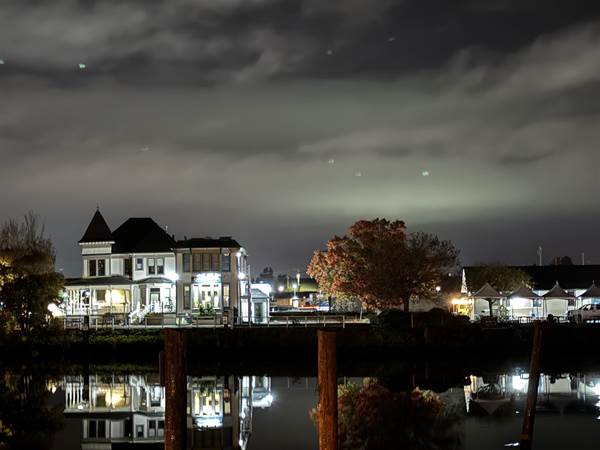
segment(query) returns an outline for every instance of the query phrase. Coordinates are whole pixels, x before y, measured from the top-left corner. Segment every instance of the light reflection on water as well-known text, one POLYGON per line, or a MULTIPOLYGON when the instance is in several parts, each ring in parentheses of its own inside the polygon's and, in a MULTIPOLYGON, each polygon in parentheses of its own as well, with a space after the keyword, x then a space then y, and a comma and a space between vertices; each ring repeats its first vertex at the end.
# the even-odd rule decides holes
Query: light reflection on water
MULTIPOLYGON (((4 373, 2 377, 0 412, 0 442, 8 440, 6 430, 13 423, 43 433, 35 443, 27 445, 14 441, 9 448, 45 448, 69 450, 95 448, 110 449, 126 443, 135 444, 135 448, 157 448, 165 439, 165 391, 155 373, 133 374, 106 373, 52 378, 19 377, 12 373, 4 373), (31 423, 25 423, 22 416, 31 417, 31 423), (6 409, 9 404, 15 406, 13 412, 6 409), (36 389, 36 379, 40 382, 41 389, 36 389), (18 407, 17 398, 25 399, 18 407)), ((362 448, 374 450, 394 442, 401 448, 456 449, 504 448, 514 446, 518 441, 526 399, 528 380, 527 372, 516 370, 507 374, 470 375, 463 383, 427 397, 436 406, 432 415, 414 406, 415 392, 393 379, 375 379, 379 391, 371 391, 373 379, 340 379, 340 384, 355 385, 369 402, 356 411, 345 410, 341 420, 347 420, 344 430, 360 430, 359 439, 347 439, 343 448, 362 448), (374 420, 370 413, 383 415, 380 410, 394 418, 388 421, 374 420), (368 439, 370 433, 386 435, 389 439, 368 439), (390 405, 390 400, 404 403, 401 409, 390 405), (377 429, 369 430, 369 423, 377 423, 377 429)), ((309 412, 318 404, 316 379, 260 376, 249 376, 199 376, 187 378, 187 403, 188 447, 200 449, 313 449, 317 447, 317 431, 309 412)), ((588 373, 543 374, 540 380, 534 442, 534 448, 549 449, 569 447, 576 436, 577 449, 596 448, 600 433, 600 374, 588 373)))

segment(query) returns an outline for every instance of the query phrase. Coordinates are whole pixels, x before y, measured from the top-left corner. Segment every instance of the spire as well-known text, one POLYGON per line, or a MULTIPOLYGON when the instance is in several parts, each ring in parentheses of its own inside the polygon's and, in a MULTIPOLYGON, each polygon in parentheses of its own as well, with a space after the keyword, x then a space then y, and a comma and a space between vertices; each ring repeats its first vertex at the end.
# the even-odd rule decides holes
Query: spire
POLYGON ((99 206, 79 243, 104 242, 114 242, 114 239, 108 225, 100 212, 99 206))

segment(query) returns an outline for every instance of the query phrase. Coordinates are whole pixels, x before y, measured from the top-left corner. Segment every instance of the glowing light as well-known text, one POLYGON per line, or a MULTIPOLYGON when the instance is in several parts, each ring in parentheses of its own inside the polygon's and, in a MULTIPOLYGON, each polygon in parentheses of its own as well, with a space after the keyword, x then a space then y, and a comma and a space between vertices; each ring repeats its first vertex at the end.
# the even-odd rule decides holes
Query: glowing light
POLYGON ((278 292, 283 292, 285 288, 283 285, 279 285, 278 288, 278 292))
POLYGON ((528 384, 528 380, 524 379, 517 375, 513 375, 515 376, 512 376, 512 385, 513 389, 518 390, 524 392, 527 390, 528 384))
POLYGON ((335 162, 336 161, 332 158, 328 160, 329 165, 330 164, 334 164, 335 162))
POLYGON ((246 274, 242 272, 240 272, 238 273, 238 277, 240 280, 244 280, 246 278, 246 274))
POLYGON ((362 172, 358 171, 354 173, 355 177, 362 177, 362 172))
POLYGON ((422 174, 423 177, 428 177, 430 174, 430 172, 428 171, 423 171, 422 174))
POLYGON ((2 59, 0 59, 0 65, 4 65, 5 63, 6 62, 2 59))
POLYGON ((236 255, 239 259, 242 255, 241 251, 238 251, 236 254, 236 255))
POLYGON ((84 70, 82 69, 86 69, 86 65, 82 63, 79 63, 78 65, 79 69, 84 70))
POLYGON ((50 303, 47 308, 50 313, 54 318, 63 316, 64 315, 63 313, 57 305, 53 303, 50 303))
POLYGON ((470 305, 472 301, 466 298, 455 298, 451 300, 451 304, 454 305, 470 305))
POLYGON ((442 290, 441 286, 436 286, 436 289, 435 287, 436 292, 439 292, 437 293, 441 292, 441 288, 442 290))
POLYGON ((178 280, 179 280, 179 275, 175 272, 170 271, 172 272, 166 272, 166 277, 172 281, 175 282, 178 280))

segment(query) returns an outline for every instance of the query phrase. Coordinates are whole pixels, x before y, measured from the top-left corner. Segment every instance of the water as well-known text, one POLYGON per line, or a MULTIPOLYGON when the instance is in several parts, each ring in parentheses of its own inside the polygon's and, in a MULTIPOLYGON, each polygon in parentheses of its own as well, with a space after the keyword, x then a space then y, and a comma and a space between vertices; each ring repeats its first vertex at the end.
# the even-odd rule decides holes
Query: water
MULTIPOLYGON (((529 376, 518 367, 503 373, 488 372, 462 377, 461 382, 451 381, 448 387, 435 381, 438 392, 426 390, 428 384, 421 381, 421 389, 406 388, 416 377, 381 376, 377 378, 356 377, 340 378, 340 430, 345 448, 462 449, 508 449, 517 442, 521 428, 529 376)), ((81 449, 142 448, 161 448, 164 439, 165 393, 157 373, 152 371, 125 371, 118 368, 92 370, 86 375, 74 369, 65 374, 49 370, 21 371, 7 370, 0 374, 0 442, 10 443, 6 448, 72 450, 81 449)), ((318 448, 317 431, 312 416, 318 401, 316 379, 312 377, 195 375, 187 378, 187 401, 188 443, 191 448, 217 449, 238 448, 253 450, 288 449, 314 449, 318 448)), ((547 374, 541 377, 535 428, 534 449, 597 448, 600 435, 600 371, 547 374)), ((432 369, 428 375, 432 379, 445 373, 432 369)))

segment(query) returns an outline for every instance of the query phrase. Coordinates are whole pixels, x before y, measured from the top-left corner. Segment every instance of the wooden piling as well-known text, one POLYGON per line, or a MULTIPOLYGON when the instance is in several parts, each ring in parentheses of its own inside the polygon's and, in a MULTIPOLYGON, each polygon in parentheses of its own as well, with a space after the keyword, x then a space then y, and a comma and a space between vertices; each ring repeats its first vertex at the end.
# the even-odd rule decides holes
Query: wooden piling
POLYGON ((182 450, 186 448, 187 429, 186 416, 187 397, 186 368, 186 360, 185 337, 183 332, 175 329, 166 329, 164 332, 165 343, 164 356, 164 372, 166 397, 165 420, 165 450, 182 450))
POLYGON ((527 450, 531 449, 532 445, 537 399, 539 384, 541 361, 542 326, 540 321, 536 321, 534 325, 534 330, 532 350, 529 375, 528 390, 526 408, 523 421, 523 426, 520 439, 520 445, 521 449, 527 450))
POLYGON ((338 422, 337 387, 336 346, 336 333, 332 331, 319 330, 317 334, 318 338, 318 375, 319 397, 318 417, 319 429, 319 450, 337 450, 338 446, 338 422))

